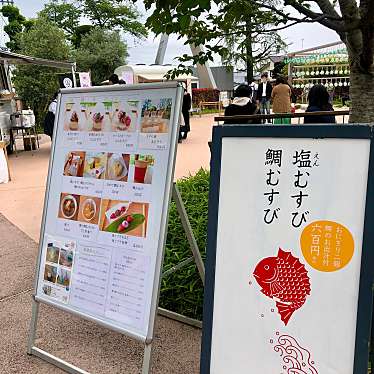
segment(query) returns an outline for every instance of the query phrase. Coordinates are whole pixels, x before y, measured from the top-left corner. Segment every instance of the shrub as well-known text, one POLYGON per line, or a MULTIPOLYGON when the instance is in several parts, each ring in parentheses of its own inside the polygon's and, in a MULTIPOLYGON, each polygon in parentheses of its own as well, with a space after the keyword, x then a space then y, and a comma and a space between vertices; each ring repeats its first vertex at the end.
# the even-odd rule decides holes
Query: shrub
MULTIPOLYGON (((202 319, 203 301, 204 289, 196 266, 194 262, 163 278, 161 285, 160 304, 161 307, 196 319, 202 319)), ((205 253, 207 230, 209 178, 209 172, 201 168, 195 175, 184 178, 176 183, 181 193, 191 225, 203 258, 205 259, 205 253)), ((192 256, 192 253, 176 208, 176 203, 172 201, 170 209, 169 222, 164 264, 164 271, 169 269, 192 256)))
POLYGON ((204 88, 198 88, 192 90, 192 100, 194 105, 197 106, 202 102, 218 102, 219 100, 219 95, 220 91, 218 89, 204 88))

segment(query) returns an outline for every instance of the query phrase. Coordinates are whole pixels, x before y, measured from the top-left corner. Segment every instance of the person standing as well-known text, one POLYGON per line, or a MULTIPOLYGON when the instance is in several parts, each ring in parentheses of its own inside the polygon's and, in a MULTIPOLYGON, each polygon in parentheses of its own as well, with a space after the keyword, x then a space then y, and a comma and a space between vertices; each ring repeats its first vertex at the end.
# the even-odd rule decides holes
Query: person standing
POLYGON ((249 85, 252 91, 251 98, 251 99, 253 103, 256 102, 257 99, 258 85, 255 80, 253 80, 250 85, 249 85))
MULTIPOLYGON (((305 113, 318 112, 324 112, 329 111, 333 112, 334 111, 333 107, 330 102, 330 97, 328 92, 325 86, 321 85, 315 85, 309 90, 308 101, 308 106, 305 113)), ((319 123, 336 123, 335 116, 331 115, 320 115, 316 116, 305 116, 304 120, 304 124, 319 123)))
MULTIPOLYGON (((277 114, 282 113, 291 113, 291 89, 284 77, 279 76, 276 80, 276 84, 272 92, 271 97, 272 102, 273 106, 273 113, 277 114)), ((290 118, 279 118, 274 121, 275 124, 290 124, 291 122, 290 118)))
POLYGON ((53 97, 51 103, 49 104, 48 111, 45 118, 44 123, 44 133, 50 137, 52 140, 53 135, 55 118, 57 107, 57 102, 58 92, 56 92, 53 97))
POLYGON ((182 105, 182 113, 184 125, 180 127, 180 134, 179 139, 187 139, 188 134, 190 131, 190 110, 192 105, 192 101, 191 96, 185 88, 184 90, 184 95, 182 105))
POLYGON ((259 106, 261 115, 262 114, 270 114, 270 103, 272 92, 272 86, 268 80, 268 74, 264 72, 261 76, 261 82, 258 87, 257 94, 257 105, 259 106))

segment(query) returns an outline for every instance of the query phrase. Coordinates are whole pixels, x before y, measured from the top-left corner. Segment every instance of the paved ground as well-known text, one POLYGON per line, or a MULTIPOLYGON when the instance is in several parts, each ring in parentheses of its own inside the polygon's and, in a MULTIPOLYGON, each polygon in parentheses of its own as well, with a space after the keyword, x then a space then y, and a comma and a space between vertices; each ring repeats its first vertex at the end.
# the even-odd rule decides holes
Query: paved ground
MULTIPOLYGON (((12 373, 31 373, 40 374, 61 373, 63 372, 37 358, 26 356, 26 346, 31 310, 31 293, 37 250, 37 244, 0 214, 0 272, 2 280, 0 284, 0 319, 1 333, 0 356, 0 372, 5 374, 12 373)), ((143 348, 141 344, 89 322, 84 321, 50 307, 41 306, 37 345, 51 353, 63 358, 92 373, 129 374, 138 374, 141 368, 143 348)), ((156 331, 153 373, 173 373, 194 374, 199 372, 199 360, 201 331, 164 318, 159 317, 156 331)))

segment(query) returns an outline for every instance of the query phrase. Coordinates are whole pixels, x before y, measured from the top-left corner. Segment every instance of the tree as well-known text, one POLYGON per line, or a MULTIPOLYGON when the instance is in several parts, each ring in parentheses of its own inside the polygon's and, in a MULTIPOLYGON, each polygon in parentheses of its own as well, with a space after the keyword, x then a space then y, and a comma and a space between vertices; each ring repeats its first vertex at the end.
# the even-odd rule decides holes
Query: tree
POLYGON ((83 36, 80 46, 74 53, 78 68, 84 71, 91 71, 92 80, 95 84, 99 84, 110 76, 117 67, 126 63, 126 57, 128 56, 126 43, 122 42, 119 31, 109 31, 98 28, 94 28, 91 32, 83 36))
MULTIPOLYGON (((59 88, 59 84, 56 69, 31 65, 19 65, 15 70, 13 80, 17 93, 23 100, 26 106, 30 106, 34 111, 39 124, 43 120, 45 111, 50 100, 53 95, 59 88)), ((69 59, 70 48, 67 44, 64 32, 55 25, 43 19, 37 19, 31 29, 21 34, 19 40, 21 53, 41 58, 64 61, 69 59)))
POLYGON ((272 12, 267 10, 262 10, 256 5, 251 3, 247 0, 233 0, 231 1, 221 1, 219 7, 219 12, 214 23, 221 29, 225 37, 223 41, 227 48, 227 53, 223 53, 223 60, 226 64, 243 65, 247 72, 247 82, 251 82, 254 77, 254 69, 259 67, 269 56, 280 53, 280 51, 284 50, 286 45, 280 36, 277 32, 269 33, 266 28, 280 22, 279 17, 272 12))
POLYGON ((74 34, 79 26, 80 22, 80 11, 78 7, 64 0, 51 0, 49 3, 45 4, 44 9, 39 13, 39 17, 45 17, 50 21, 54 23, 60 28, 71 38, 74 34))
POLYGON ((138 21, 140 14, 134 6, 128 5, 128 1, 116 0, 79 0, 82 12, 89 19, 93 25, 97 26, 103 29, 123 31, 137 37, 143 37, 147 35, 147 31, 143 24, 138 21))
POLYGON ((80 38, 88 30, 84 27, 91 26, 103 29, 125 32, 137 37, 143 37, 147 35, 147 31, 143 24, 138 21, 140 15, 134 6, 125 1, 119 0, 79 0, 72 2, 65 0, 51 0, 45 6, 40 15, 46 17, 57 25, 66 32, 70 40, 79 44, 80 38), (80 25, 80 21, 81 15, 90 22, 90 25, 80 25))
MULTIPOLYGON (((360 0, 359 4, 356 0, 276 0, 272 1, 262 0, 251 0, 247 4, 254 4, 261 10, 269 10, 279 17, 279 21, 275 23, 275 28, 269 27, 266 32, 273 32, 303 22, 313 23, 317 22, 328 28, 334 30, 347 47, 351 69, 351 86, 350 91, 352 104, 350 122, 372 122, 374 115, 374 0, 360 0), (299 16, 293 16, 289 11, 290 7, 299 12, 299 16)), ((223 57, 227 52, 227 47, 223 44, 208 44, 213 41, 212 35, 220 36, 219 31, 210 21, 214 20, 215 15, 211 11, 213 5, 219 5, 222 1, 214 0, 167 0, 159 1, 145 0, 146 9, 153 9, 153 14, 147 19, 147 25, 157 34, 165 33, 170 34, 174 33, 187 37, 187 43, 192 42, 206 46, 206 51, 195 58, 195 62, 204 62, 212 58, 213 53, 218 53, 223 57), (187 28, 193 28, 193 37, 190 37, 191 33, 187 28), (189 26, 194 19, 193 27, 189 26)), ((189 56, 183 56, 180 60, 182 64, 180 70, 184 70, 183 63, 189 60, 189 56)))
POLYGON ((5 44, 9 49, 14 52, 19 52, 20 48, 19 37, 21 33, 30 29, 33 24, 33 20, 28 20, 22 15, 17 7, 12 5, 4 5, 0 11, 4 17, 8 19, 8 24, 4 27, 4 31, 8 34, 10 40, 5 44))

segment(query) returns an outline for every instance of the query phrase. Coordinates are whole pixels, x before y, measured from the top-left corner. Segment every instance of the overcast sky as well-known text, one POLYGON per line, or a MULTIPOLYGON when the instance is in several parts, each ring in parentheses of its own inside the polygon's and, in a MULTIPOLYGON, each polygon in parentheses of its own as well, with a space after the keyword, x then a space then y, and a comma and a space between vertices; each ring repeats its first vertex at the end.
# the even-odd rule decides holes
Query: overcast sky
MULTIPOLYGON (((317 46, 339 40, 335 32, 316 24, 304 24, 292 27, 282 32, 282 34, 289 46, 289 51, 294 51, 317 46)), ((159 39, 155 39, 151 37, 144 41, 136 41, 132 38, 127 38, 130 56, 128 60, 131 63, 143 63, 148 64, 153 63, 157 52, 158 44, 159 39)), ((15 4, 21 9, 22 14, 28 17, 34 17, 38 11, 42 9, 44 4, 49 0, 15 0, 15 4)), ((172 37, 168 45, 167 53, 165 57, 165 63, 173 63, 173 59, 181 54, 190 52, 189 48, 184 46, 182 41, 177 41, 176 37, 172 37)), ((144 14, 144 7, 139 10, 144 14)))

